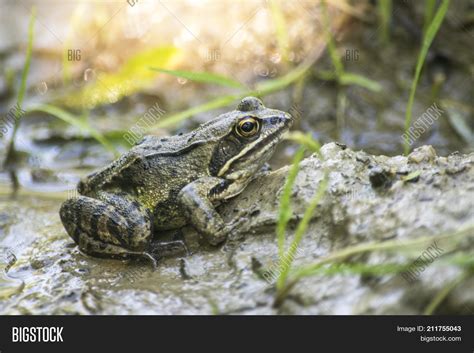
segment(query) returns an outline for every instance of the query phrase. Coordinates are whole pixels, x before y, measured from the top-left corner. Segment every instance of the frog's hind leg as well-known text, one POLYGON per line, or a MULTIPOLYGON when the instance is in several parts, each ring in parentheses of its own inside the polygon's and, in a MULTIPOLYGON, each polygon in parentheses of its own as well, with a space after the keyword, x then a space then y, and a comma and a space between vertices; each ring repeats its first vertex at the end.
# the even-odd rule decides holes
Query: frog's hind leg
POLYGON ((147 252, 153 232, 150 213, 137 202, 128 198, 124 195, 100 193, 98 199, 82 196, 66 200, 61 207, 60 216, 67 232, 83 252, 93 256, 125 259, 132 257, 142 256, 151 260, 151 256, 147 252))

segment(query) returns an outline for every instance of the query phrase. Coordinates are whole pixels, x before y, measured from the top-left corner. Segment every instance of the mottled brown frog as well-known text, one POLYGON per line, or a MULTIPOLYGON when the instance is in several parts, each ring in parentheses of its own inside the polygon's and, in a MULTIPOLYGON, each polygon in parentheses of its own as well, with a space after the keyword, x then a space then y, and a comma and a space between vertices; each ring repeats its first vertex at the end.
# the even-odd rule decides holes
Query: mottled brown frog
POLYGON ((292 124, 293 119, 289 114, 282 111, 266 108, 258 98, 248 97, 242 100, 236 110, 221 115, 186 134, 168 137, 147 136, 119 159, 80 181, 78 187, 79 197, 66 200, 61 206, 60 217, 67 232, 78 245, 81 251, 92 256, 119 258, 127 258, 133 256, 145 256, 153 260, 162 254, 151 251, 152 240, 159 239, 160 231, 180 228, 190 224, 212 244, 216 245, 224 241, 233 228, 224 222, 215 208, 223 201, 239 194, 254 178, 273 154, 275 148, 292 124))

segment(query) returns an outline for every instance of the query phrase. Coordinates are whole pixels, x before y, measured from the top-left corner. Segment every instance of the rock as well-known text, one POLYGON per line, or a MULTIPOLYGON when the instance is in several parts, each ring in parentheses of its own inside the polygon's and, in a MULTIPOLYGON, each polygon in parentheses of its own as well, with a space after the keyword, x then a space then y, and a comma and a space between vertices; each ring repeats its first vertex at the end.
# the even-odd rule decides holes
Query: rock
POLYGON ((435 149, 431 146, 421 146, 423 147, 416 148, 413 152, 409 154, 408 159, 409 162, 414 163, 421 163, 426 161, 427 162, 433 161, 436 157, 436 153, 435 149))
POLYGON ((392 179, 392 174, 389 169, 385 169, 379 166, 375 166, 369 173, 369 178, 370 182, 374 188, 387 187, 389 187, 391 183, 392 179))

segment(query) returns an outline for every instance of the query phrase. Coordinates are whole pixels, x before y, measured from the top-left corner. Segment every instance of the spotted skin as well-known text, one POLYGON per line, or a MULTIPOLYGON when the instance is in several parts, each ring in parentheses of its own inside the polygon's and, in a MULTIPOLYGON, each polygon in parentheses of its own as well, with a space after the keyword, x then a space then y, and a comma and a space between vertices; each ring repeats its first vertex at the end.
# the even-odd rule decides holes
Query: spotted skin
POLYGON ((153 232, 153 225, 148 211, 136 201, 131 199, 126 194, 112 194, 101 192, 94 198, 83 196, 69 199, 62 204, 60 211, 60 216, 70 237, 78 244, 80 249, 86 253, 96 255, 102 253, 111 257, 124 258, 132 252, 142 253, 147 251, 153 232))

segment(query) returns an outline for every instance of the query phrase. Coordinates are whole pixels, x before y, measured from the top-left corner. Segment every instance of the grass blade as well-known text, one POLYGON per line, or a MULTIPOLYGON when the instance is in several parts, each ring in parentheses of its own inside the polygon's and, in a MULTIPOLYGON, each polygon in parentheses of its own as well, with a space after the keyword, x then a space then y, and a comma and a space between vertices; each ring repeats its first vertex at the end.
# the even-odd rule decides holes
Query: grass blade
POLYGON ((390 0, 379 0, 378 6, 380 21, 380 25, 382 30, 381 33, 381 38, 384 43, 385 43, 389 40, 390 30, 390 19, 392 11, 392 1, 390 0))
POLYGON ((470 276, 469 271, 465 271, 460 275, 456 279, 449 283, 440 290, 425 309, 423 315, 432 315, 440 305, 452 291, 455 288, 466 279, 470 276))
POLYGON ((401 180, 405 182, 411 181, 413 180, 417 180, 417 178, 421 175, 421 171, 419 170, 415 171, 414 171, 403 177, 401 177, 401 180))
POLYGON ((409 98, 407 105, 405 119, 404 149, 404 155, 408 154, 410 149, 410 145, 408 131, 411 125, 412 115, 412 109, 417 86, 420 76, 421 70, 430 46, 443 21, 449 6, 450 0, 443 0, 436 13, 433 19, 428 27, 424 37, 422 45, 417 62, 415 72, 410 91, 409 98))
POLYGON ((425 35, 428 27, 431 22, 433 18, 434 11, 436 6, 436 0, 425 0, 424 17, 423 35, 425 35))
POLYGON ((292 214, 291 203, 291 196, 292 188, 299 170, 299 165, 304 156, 305 149, 302 146, 295 155, 293 159, 293 163, 290 169, 284 186, 282 195, 280 199, 279 214, 276 231, 277 235, 277 239, 279 256, 280 261, 282 261, 284 257, 284 253, 285 235, 287 224, 290 219, 292 214))
POLYGON ((127 97, 140 91, 149 86, 158 77, 157 73, 147 69, 151 66, 172 66, 176 61, 180 54, 180 49, 172 46, 159 46, 145 49, 128 57, 120 67, 112 72, 105 72, 98 70, 91 70, 90 75, 90 83, 85 84, 78 90, 74 89, 63 94, 58 97, 58 103, 67 107, 86 109, 91 109, 95 107, 114 103, 125 97, 127 97))
POLYGON ((294 259, 295 254, 300 243, 306 231, 310 221, 317 206, 324 195, 326 191, 328 183, 327 175, 325 175, 323 179, 319 185, 316 193, 313 197, 304 214, 302 220, 298 224, 295 234, 294 238, 287 252, 284 256, 280 258, 280 274, 277 281, 277 290, 280 291, 284 288, 286 281, 289 272, 294 259))
POLYGON ((327 45, 331 60, 338 78, 344 73, 344 68, 341 59, 338 54, 332 33, 329 18, 327 7, 325 0, 321 0, 321 5, 323 20, 323 28, 325 32, 327 45))
POLYGON ((26 83, 29 72, 31 62, 33 42, 34 38, 34 26, 36 18, 36 9, 33 5, 31 12, 29 25, 28 30, 28 42, 26 55, 26 59, 24 64, 22 73, 20 86, 17 98, 17 105, 20 109, 15 110, 15 121, 12 134, 11 139, 9 143, 5 161, 5 165, 8 165, 13 160, 15 152, 15 139, 20 123, 22 107, 26 90, 26 83))
POLYGON ((25 64, 22 73, 21 79, 21 83, 19 91, 17 100, 20 107, 21 107, 23 103, 26 90, 26 83, 29 72, 31 61, 32 53, 32 49, 34 37, 34 26, 36 18, 36 9, 34 6, 32 9, 29 25, 28 34, 28 43, 25 64))
POLYGON ((283 76, 279 78, 264 81, 256 85, 254 90, 249 89, 240 93, 218 97, 202 104, 171 115, 167 116, 149 129, 149 130, 157 128, 167 128, 173 126, 182 121, 191 117, 196 114, 206 112, 211 110, 228 106, 232 104, 237 100, 241 99, 247 96, 257 96, 261 97, 282 89, 293 83, 306 74, 311 67, 313 62, 301 64, 283 76))
POLYGON ((273 79, 264 81, 256 85, 255 89, 258 95, 262 96, 279 90, 284 88, 302 77, 306 74, 308 70, 311 66, 311 64, 303 63, 283 76, 278 78, 273 79))
POLYGON ((299 131, 294 131, 296 132, 291 132, 286 136, 286 140, 289 140, 294 141, 303 146, 304 146, 310 150, 315 153, 319 153, 320 147, 320 146, 319 142, 311 137, 310 134, 303 134, 303 133, 299 131))
POLYGON ((404 241, 396 240, 392 240, 381 242, 368 242, 338 250, 322 258, 314 264, 303 266, 295 270, 292 274, 295 280, 317 273, 318 269, 323 265, 342 260, 354 255, 377 251, 391 251, 406 248, 419 248, 430 244, 436 241, 440 241, 444 239, 449 239, 453 241, 457 238, 461 239, 463 237, 472 236, 474 230, 474 226, 465 227, 457 231, 436 236, 426 236, 404 241))
POLYGON ((274 306, 279 306, 291 290, 298 282, 302 278, 314 275, 321 273, 322 266, 336 263, 344 260, 351 256, 378 251, 393 251, 401 249, 418 249, 422 247, 438 241, 449 240, 449 244, 453 247, 453 242, 457 242, 461 241, 466 237, 472 237, 474 229, 473 224, 462 228, 454 232, 449 232, 434 236, 425 236, 407 240, 392 240, 380 242, 369 242, 347 247, 333 252, 323 257, 313 264, 301 266, 291 272, 291 278, 285 286, 278 291, 274 306))
POLYGON ((467 121, 468 120, 463 118, 457 111, 453 110, 448 114, 447 113, 448 121, 451 126, 458 135, 467 143, 474 146, 474 131, 472 131, 467 121))
POLYGON ((150 130, 157 128, 167 128, 173 126, 182 121, 193 116, 193 115, 220 108, 230 105, 238 99, 243 98, 246 94, 241 95, 229 95, 216 98, 209 101, 200 105, 195 106, 180 112, 167 116, 149 129, 150 130))
POLYGON ((336 79, 339 84, 346 85, 355 84, 375 92, 379 92, 382 88, 380 84, 370 79, 357 74, 350 73, 346 73, 344 66, 337 50, 336 45, 331 30, 327 6, 324 0, 321 0, 323 20, 323 25, 325 33, 328 50, 334 68, 334 72, 321 72, 323 79, 336 79))
POLYGON ((363 87, 372 91, 377 92, 381 91, 382 87, 379 83, 363 76, 357 74, 344 72, 339 78, 339 82, 344 85, 349 85, 354 84, 363 87))
POLYGON ((243 84, 237 81, 230 78, 224 76, 206 72, 196 72, 177 70, 171 70, 159 68, 150 67, 150 70, 157 71, 163 73, 190 80, 196 82, 207 83, 211 83, 223 86, 235 88, 247 88, 243 84))
POLYGON ((398 274, 407 270, 407 268, 412 264, 402 264, 397 263, 377 264, 352 263, 334 263, 326 267, 320 267, 320 274, 328 276, 332 275, 349 274, 371 275, 376 276, 386 275, 393 274, 398 274))
POLYGON ((78 118, 66 111, 54 106, 45 104, 43 105, 37 106, 27 111, 29 112, 36 111, 44 112, 51 115, 63 121, 80 129, 80 130, 88 133, 96 140, 101 144, 109 151, 115 155, 113 156, 118 156, 118 152, 115 148, 100 132, 93 128, 86 122, 78 118))
POLYGON ((288 55, 289 45, 288 32, 283 12, 282 11, 279 0, 271 0, 269 3, 274 25, 275 27, 277 43, 281 53, 282 61, 285 62, 288 60, 288 55))

